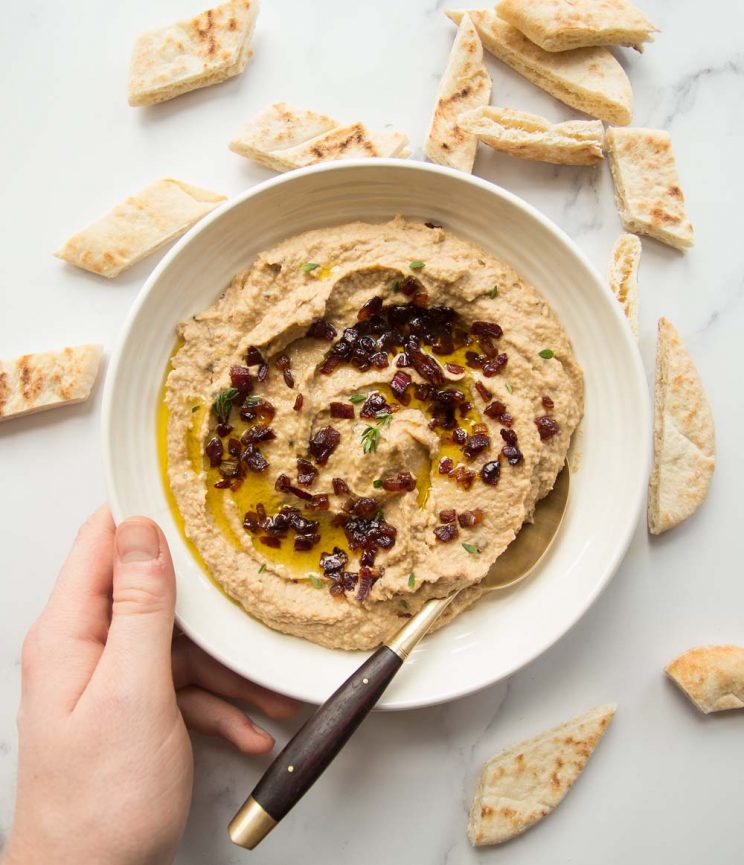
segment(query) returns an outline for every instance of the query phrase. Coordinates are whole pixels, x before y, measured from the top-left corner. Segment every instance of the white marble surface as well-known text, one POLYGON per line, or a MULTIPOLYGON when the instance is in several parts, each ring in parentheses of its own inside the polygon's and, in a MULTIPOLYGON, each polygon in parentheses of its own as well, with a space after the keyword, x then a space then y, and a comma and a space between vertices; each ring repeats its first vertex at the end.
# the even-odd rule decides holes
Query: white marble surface
MULTIPOLYGON (((550 652, 507 682, 445 707, 371 717, 324 779, 253 855, 230 846, 224 825, 268 761, 241 758, 215 742, 198 741, 195 801, 177 865, 322 861, 329 863, 538 863, 588 865, 639 862, 728 865, 741 860, 741 768, 744 763, 743 714, 703 718, 664 680, 662 665, 693 644, 744 641, 741 509, 742 354, 744 246, 739 217, 743 186, 744 118, 742 110, 744 8, 728 0, 709 0, 703 29, 697 1, 642 0, 643 9, 663 31, 644 55, 621 51, 636 97, 635 124, 670 129, 698 243, 686 256, 644 239, 641 272, 641 350, 651 375, 656 318, 666 314, 679 326, 700 368, 717 418, 719 467, 705 508, 678 530, 652 541, 641 525, 618 576, 581 622, 550 652), (501 747, 601 702, 618 701, 618 717, 581 780, 555 815, 506 847, 472 852, 464 836, 466 813, 479 764, 501 747)), ((433 0, 381 0, 371 5, 342 0, 264 0, 257 28, 254 59, 240 78, 151 109, 129 109, 125 100, 131 42, 139 31, 202 9, 199 0, 130 0, 124 3, 27 1, 5 5, 0 40, 2 103, 0 245, 0 356, 82 341, 102 341, 110 353, 127 309, 158 257, 149 259, 111 283, 65 266, 49 255, 65 237, 153 178, 170 174, 232 195, 271 174, 226 150, 226 141, 242 122, 270 101, 285 99, 345 119, 392 125, 409 134, 418 157, 454 29, 433 0)), ((0 580, 0 833, 6 833, 12 810, 20 645, 24 631, 39 611, 76 527, 104 496, 99 453, 100 386, 90 404, 0 425, 0 580)), ((603 273, 619 227, 607 168, 564 168, 515 160, 482 149, 475 171, 524 197, 565 228, 603 273)), ((495 101, 564 120, 574 113, 491 59, 495 101)), ((267 724, 284 741, 294 726, 267 724)))

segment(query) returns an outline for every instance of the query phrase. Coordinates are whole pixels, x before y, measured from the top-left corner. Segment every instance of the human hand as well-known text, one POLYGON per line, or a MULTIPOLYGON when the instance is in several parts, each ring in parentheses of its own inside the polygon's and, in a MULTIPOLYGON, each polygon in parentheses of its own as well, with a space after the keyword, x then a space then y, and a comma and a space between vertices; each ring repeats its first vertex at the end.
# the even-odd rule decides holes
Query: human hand
POLYGON ((173 636, 175 580, 167 542, 157 525, 143 517, 132 518, 115 527, 107 507, 96 512, 81 529, 45 609, 27 635, 22 652, 22 693, 19 714, 19 765, 15 823, 7 847, 5 865, 156 865, 171 862, 187 817, 192 792, 193 758, 186 725, 200 732, 223 737, 246 754, 270 751, 275 741, 226 698, 249 703, 273 718, 290 717, 298 704, 243 679, 201 651, 183 635, 173 636))

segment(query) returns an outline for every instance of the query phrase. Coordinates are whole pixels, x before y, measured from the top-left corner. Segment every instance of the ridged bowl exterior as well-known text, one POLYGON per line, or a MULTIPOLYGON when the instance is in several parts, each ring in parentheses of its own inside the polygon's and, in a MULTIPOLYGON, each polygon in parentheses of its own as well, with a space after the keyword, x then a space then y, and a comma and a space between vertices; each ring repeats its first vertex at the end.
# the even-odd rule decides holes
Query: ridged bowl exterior
POLYGON ((185 547, 170 514, 160 480, 155 435, 155 417, 162 375, 173 345, 175 323, 209 305, 237 272, 247 266, 259 251, 303 230, 355 220, 382 221, 396 215, 439 223, 502 258, 542 292, 561 318, 585 373, 586 410, 579 436, 580 469, 573 475, 569 508, 558 542, 532 578, 510 591, 491 595, 419 646, 380 703, 382 709, 412 708, 450 700, 505 678, 547 649, 579 619, 612 576, 626 550, 643 504, 650 448, 649 393, 638 350, 618 303, 575 244, 546 218, 512 194, 485 181, 429 164, 396 160, 361 160, 316 166, 270 180, 233 199, 198 224, 164 258, 147 281, 130 314, 108 372, 104 401, 103 427, 105 471, 114 517, 145 514, 161 523, 172 547, 178 582, 177 618, 182 629, 214 656, 251 679, 301 699, 320 703, 361 662, 362 654, 330 650, 271 630, 247 615, 215 588, 185 547))

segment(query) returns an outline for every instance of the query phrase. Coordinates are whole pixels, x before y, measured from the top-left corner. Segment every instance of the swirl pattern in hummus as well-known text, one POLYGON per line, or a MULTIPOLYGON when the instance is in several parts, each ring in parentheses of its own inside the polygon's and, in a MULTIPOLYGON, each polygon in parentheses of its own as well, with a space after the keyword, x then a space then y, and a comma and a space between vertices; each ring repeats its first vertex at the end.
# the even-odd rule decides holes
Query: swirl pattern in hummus
POLYGON ((445 230, 398 218, 386 224, 355 223, 307 232, 262 253, 250 268, 236 277, 212 307, 179 325, 180 347, 174 356, 166 388, 168 476, 188 537, 198 549, 213 577, 250 613, 272 628, 332 647, 366 650, 384 641, 429 598, 465 588, 447 614, 446 622, 480 596, 479 584, 554 483, 583 410, 583 378, 561 324, 543 297, 508 265, 445 230), (426 318, 432 308, 444 308, 457 345, 445 354, 422 338, 419 352, 434 360, 443 380, 433 384, 397 342, 416 332, 418 312, 426 318), (295 550, 295 535, 256 528, 256 509, 260 504, 269 519, 289 506, 318 527, 312 548, 295 550), (394 528, 394 545, 375 549, 370 569, 350 542, 352 514, 360 501, 363 528, 376 519, 394 528), (348 328, 372 327, 376 363, 325 362, 348 328), (252 360, 250 384, 227 404, 229 415, 220 430, 212 403, 231 386, 231 367, 244 367, 252 360), (256 445, 268 465, 259 471, 248 468, 242 443, 256 426, 274 434, 256 445), (325 462, 314 457, 309 441, 330 426, 339 440, 325 462), (345 557, 344 576, 321 566, 321 555, 335 548, 345 557), (401 475, 415 479, 414 490, 387 491, 381 481, 401 475), (217 437, 224 451, 220 465, 210 465, 204 445, 217 437), (297 457, 312 463, 313 483, 298 484, 297 457), (412 381, 399 399, 390 381, 401 369, 412 381), (371 393, 384 401, 382 413, 361 417, 371 393), (383 339, 384 327, 397 316, 406 320, 399 333, 383 339), (497 324, 504 334, 478 337, 483 322, 497 324), (253 417, 250 405, 270 404, 272 417, 253 417), (509 460, 502 449, 516 441, 518 455, 509 460), (507 360, 484 366, 484 352, 507 360), (488 462, 491 482, 483 480, 481 469, 488 462), (331 417, 334 401, 346 409, 331 417), (375 515, 363 504, 374 499, 375 515))

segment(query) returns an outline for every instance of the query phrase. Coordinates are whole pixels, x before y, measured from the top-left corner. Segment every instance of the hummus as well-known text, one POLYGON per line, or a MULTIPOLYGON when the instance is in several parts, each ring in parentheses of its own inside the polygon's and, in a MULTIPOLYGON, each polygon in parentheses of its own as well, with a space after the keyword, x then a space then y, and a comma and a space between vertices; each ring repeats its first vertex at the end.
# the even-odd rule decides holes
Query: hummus
POLYGON ((437 226, 397 219, 385 224, 355 223, 303 233, 259 255, 250 268, 236 276, 213 306, 179 325, 180 342, 166 381, 168 479, 188 536, 216 581, 251 614, 272 628, 331 647, 367 650, 387 640, 427 599, 465 588, 448 612, 446 622, 480 596, 479 583, 533 512, 537 500, 551 490, 582 414, 583 379, 565 332, 546 300, 505 263, 437 226))

